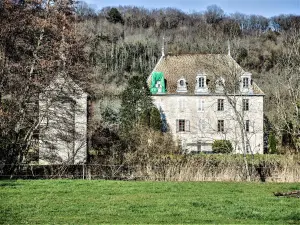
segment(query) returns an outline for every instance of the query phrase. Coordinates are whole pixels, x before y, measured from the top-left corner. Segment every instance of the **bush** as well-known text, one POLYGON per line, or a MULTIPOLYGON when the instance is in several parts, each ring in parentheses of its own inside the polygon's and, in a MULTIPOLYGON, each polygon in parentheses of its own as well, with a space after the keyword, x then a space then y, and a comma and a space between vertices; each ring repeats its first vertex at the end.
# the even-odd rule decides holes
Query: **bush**
POLYGON ((214 153, 232 153, 233 149, 231 142, 228 140, 216 140, 213 142, 212 149, 214 153))
POLYGON ((277 143, 275 135, 273 131, 271 131, 268 138, 268 153, 272 154, 276 154, 277 152, 277 143))

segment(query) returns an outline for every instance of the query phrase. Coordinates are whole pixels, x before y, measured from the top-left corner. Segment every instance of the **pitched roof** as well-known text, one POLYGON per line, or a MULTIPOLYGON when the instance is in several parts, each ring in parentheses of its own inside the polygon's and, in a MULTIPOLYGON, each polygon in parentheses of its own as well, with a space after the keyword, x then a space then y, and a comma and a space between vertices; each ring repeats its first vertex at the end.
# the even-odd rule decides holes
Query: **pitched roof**
MULTIPOLYGON (((161 58, 152 72, 163 72, 164 76, 167 81, 167 90, 168 94, 172 94, 176 93, 177 85, 177 81, 182 78, 186 80, 188 87, 188 94, 193 94, 195 90, 196 80, 196 76, 199 74, 206 74, 208 79, 214 80, 222 76, 225 80, 229 77, 237 74, 241 75, 245 72, 240 66, 230 55, 222 54, 182 54, 178 55, 167 55, 161 58)), ((147 81, 150 85, 150 76, 147 81)))

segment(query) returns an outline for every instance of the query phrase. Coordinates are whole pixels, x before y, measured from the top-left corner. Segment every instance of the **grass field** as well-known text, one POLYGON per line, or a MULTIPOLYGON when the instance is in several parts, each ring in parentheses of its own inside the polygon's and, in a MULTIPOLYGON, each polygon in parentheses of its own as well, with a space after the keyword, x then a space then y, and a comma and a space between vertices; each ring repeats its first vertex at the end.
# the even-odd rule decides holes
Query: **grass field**
POLYGON ((71 224, 128 223, 132 224, 151 223, 167 223, 171 224, 190 223, 228 223, 293 224, 300 224, 300 199, 294 198, 282 198, 274 197, 272 192, 300 189, 300 184, 256 183, 196 182, 139 182, 94 180, 90 181, 76 180, 17 180, 15 181, 0 181, 0 224, 19 224, 23 223, 34 224, 71 224))

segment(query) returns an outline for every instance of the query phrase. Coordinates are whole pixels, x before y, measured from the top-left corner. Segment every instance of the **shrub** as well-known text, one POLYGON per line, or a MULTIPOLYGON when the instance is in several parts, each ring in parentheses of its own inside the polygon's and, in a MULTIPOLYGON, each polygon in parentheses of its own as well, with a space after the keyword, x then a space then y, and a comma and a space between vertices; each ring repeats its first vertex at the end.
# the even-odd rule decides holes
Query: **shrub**
POLYGON ((212 149, 214 153, 230 153, 234 150, 233 149, 231 142, 228 140, 216 140, 213 142, 212 149))
POLYGON ((269 151, 267 151, 271 154, 276 154, 277 152, 277 144, 275 135, 273 131, 271 131, 268 138, 268 145, 269 151))

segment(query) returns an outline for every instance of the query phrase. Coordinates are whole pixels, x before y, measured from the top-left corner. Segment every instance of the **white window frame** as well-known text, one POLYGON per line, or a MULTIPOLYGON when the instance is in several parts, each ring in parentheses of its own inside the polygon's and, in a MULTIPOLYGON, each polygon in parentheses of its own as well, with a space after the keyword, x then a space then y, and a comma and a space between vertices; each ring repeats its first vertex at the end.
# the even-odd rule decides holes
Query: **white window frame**
POLYGON ((184 112, 185 110, 185 99, 183 98, 179 98, 179 108, 180 112, 184 112))
POLYGON ((200 131, 204 132, 206 129, 206 120, 204 119, 199 119, 198 124, 199 131, 200 131))
POLYGON ((205 103, 204 99, 198 99, 198 104, 197 111, 200 112, 204 112, 204 107, 205 103))
POLYGON ((220 132, 224 132, 225 130, 225 124, 224 120, 218 120, 217 127, 217 131, 220 132))
POLYGON ((224 111, 224 99, 218 99, 217 104, 217 111, 224 111))
POLYGON ((243 99, 242 102, 243 111, 249 111, 249 99, 243 99))
POLYGON ((205 78, 203 77, 199 77, 198 80, 198 87, 200 88, 204 88, 205 86, 205 78))
POLYGON ((249 77, 243 77, 243 88, 249 88, 249 77))

